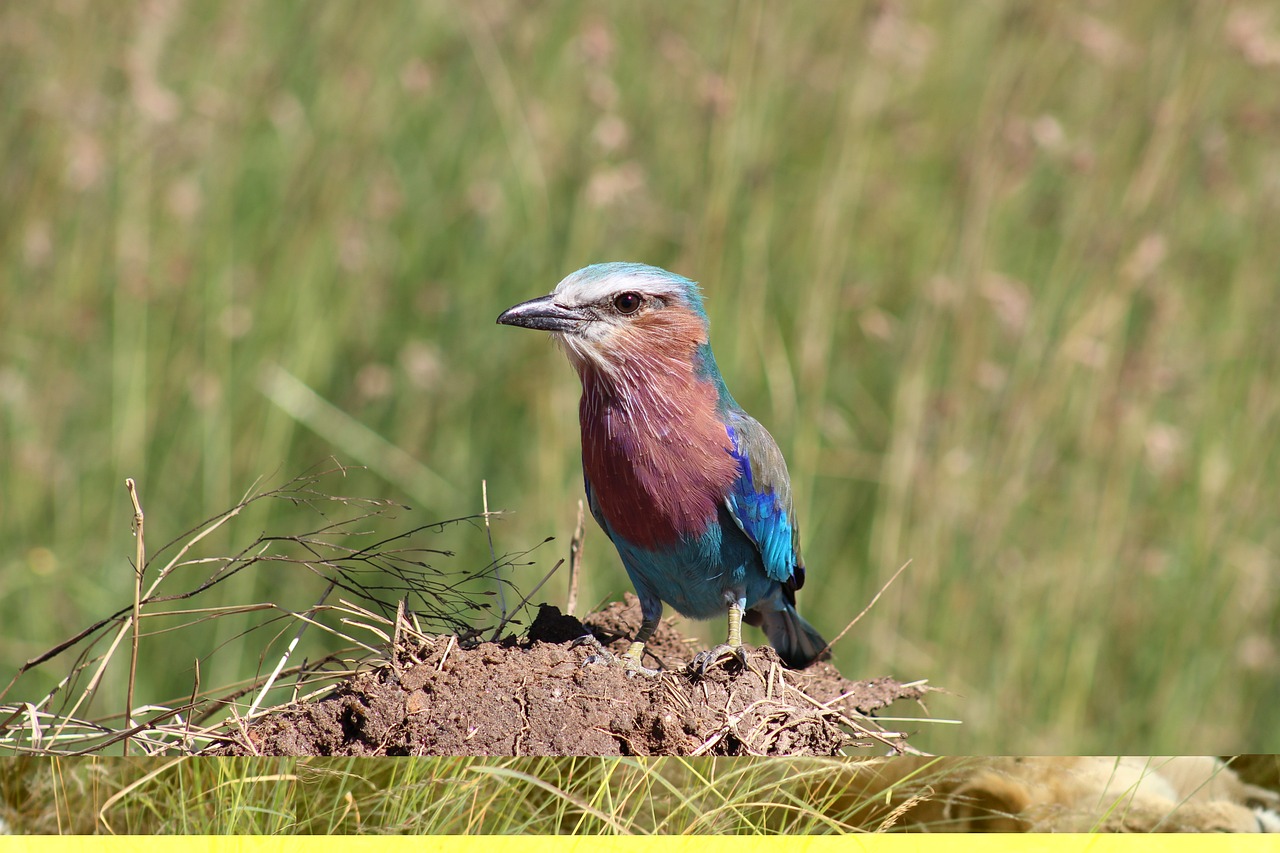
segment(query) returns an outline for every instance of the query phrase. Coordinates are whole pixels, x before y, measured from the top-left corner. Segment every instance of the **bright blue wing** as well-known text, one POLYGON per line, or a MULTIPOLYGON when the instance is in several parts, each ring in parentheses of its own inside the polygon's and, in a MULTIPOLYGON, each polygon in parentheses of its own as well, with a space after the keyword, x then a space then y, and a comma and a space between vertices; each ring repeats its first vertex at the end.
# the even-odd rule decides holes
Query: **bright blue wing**
POLYGON ((792 505, 791 487, 784 459, 774 440, 764 427, 745 413, 730 411, 727 418, 729 434, 734 444, 733 453, 739 464, 739 476, 725 502, 735 522, 759 549, 767 575, 794 590, 803 584, 804 570, 792 505))

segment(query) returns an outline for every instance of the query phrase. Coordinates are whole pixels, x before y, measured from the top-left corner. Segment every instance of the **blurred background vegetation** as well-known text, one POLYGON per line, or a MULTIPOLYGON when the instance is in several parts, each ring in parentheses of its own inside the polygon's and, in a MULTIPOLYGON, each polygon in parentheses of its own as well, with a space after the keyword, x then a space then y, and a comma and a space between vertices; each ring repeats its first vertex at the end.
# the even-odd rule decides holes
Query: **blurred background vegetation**
MULTIPOLYGON (((1280 488, 1280 273, 1280 16, 1266 2, 892 2, 841 4, 352 3, 58 0, 0 7, 0 672, 130 601, 132 542, 125 476, 139 481, 150 538, 161 543, 234 504, 258 480, 276 484, 333 457, 353 466, 340 491, 406 502, 405 527, 478 512, 486 479, 498 554, 535 547, 526 589, 566 552, 581 493, 575 377, 545 336, 494 326, 495 315, 592 261, 638 260, 666 267, 703 283, 718 360, 737 399, 771 429, 789 460, 810 572, 800 608, 828 636, 837 634, 903 562, 909 569, 835 650, 846 676, 924 679, 947 689, 929 708, 965 724, 932 727, 917 747, 939 752, 1280 753, 1280 650, 1276 646, 1280 488)), ((176 697, 191 690, 193 657, 221 643, 234 650, 225 677, 267 655, 223 623, 189 647, 144 638, 138 695, 176 697)), ((629 586, 606 538, 589 530, 582 600, 590 606, 629 586)), ((282 503, 201 543, 211 554, 268 532, 298 532, 297 508, 282 503)), ((484 530, 464 524, 439 535, 460 568, 490 561, 484 530)), ((292 601, 294 579, 262 571, 244 596, 292 601)), ((563 575, 542 590, 562 604, 563 575)))

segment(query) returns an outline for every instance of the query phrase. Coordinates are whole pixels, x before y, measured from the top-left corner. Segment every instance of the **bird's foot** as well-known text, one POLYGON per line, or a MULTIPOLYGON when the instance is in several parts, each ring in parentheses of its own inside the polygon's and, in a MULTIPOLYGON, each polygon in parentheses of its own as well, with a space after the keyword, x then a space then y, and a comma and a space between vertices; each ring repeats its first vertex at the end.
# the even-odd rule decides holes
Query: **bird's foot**
POLYGON ((629 678, 638 674, 650 677, 660 676, 660 670, 646 667, 640 662, 645 648, 642 643, 633 643, 626 653, 619 656, 607 650, 593 634, 586 634, 574 640, 570 648, 584 645, 592 647, 593 652, 583 659, 583 666, 602 663, 607 664, 617 664, 624 667, 629 678))
POLYGON ((748 666, 745 647, 741 645, 721 644, 711 649, 702 651, 695 656, 688 666, 688 671, 692 674, 705 675, 709 668, 723 661, 736 661, 742 669, 748 666))
POLYGON ((658 677, 661 673, 660 669, 644 667, 640 659, 643 649, 633 656, 630 650, 619 658, 626 670, 628 677, 633 677, 638 674, 648 677, 658 677))
POLYGON ((598 663, 612 663, 617 657, 605 648, 598 638, 591 633, 587 633, 573 640, 570 645, 570 649, 580 646, 590 646, 593 651, 583 660, 583 666, 598 663))

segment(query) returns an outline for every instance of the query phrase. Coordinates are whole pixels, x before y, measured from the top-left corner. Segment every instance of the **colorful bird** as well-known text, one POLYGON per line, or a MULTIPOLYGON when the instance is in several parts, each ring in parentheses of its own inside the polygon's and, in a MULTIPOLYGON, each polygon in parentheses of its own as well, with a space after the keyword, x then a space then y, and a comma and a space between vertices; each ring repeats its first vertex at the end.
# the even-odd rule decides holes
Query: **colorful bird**
POLYGON ((761 627, 788 667, 801 668, 830 655, 826 641, 795 611, 795 595, 805 577, 786 464, 772 436, 733 400, 719 371, 709 343, 708 320, 697 284, 661 268, 635 263, 606 263, 588 266, 564 278, 550 295, 521 303, 500 314, 498 323, 552 332, 582 380, 580 419, 585 489, 591 512, 617 549, 641 602, 642 624, 622 661, 630 672, 655 673, 641 665, 645 645, 659 623, 664 601, 686 616, 703 620, 728 612, 728 641, 695 657, 693 665, 704 671, 727 653, 746 663, 741 641, 741 622, 761 627))

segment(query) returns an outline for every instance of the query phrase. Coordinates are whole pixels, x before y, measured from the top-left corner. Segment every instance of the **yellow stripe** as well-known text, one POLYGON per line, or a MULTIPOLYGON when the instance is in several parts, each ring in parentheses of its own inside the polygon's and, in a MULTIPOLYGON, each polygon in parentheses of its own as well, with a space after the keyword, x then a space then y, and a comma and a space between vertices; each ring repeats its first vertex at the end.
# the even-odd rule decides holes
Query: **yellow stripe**
POLYGON ((607 837, 447 836, 425 837, 171 837, 0 837, 0 853, 135 853, 357 853, 864 853, 933 853, 970 850, 1016 853, 1131 853, 1135 851, 1170 851, 1176 853, 1216 853, 1220 851, 1280 851, 1280 835, 1260 836, 1225 835, 1053 835, 1019 834, 995 835, 899 834, 808 837, 742 837, 722 836, 634 838, 607 837))

